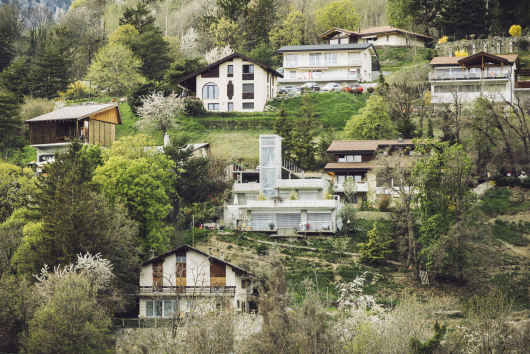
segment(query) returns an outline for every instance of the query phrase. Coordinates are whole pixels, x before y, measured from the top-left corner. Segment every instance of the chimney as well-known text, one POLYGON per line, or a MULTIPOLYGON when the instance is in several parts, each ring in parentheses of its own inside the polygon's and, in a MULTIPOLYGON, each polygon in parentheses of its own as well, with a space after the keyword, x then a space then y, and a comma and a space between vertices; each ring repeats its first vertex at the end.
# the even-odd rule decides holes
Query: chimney
POLYGON ((150 250, 149 251, 149 260, 153 259, 154 258, 155 258, 154 254, 154 250, 152 249, 150 250))
POLYGON ((398 133, 398 142, 401 143, 403 142, 402 133, 398 133))

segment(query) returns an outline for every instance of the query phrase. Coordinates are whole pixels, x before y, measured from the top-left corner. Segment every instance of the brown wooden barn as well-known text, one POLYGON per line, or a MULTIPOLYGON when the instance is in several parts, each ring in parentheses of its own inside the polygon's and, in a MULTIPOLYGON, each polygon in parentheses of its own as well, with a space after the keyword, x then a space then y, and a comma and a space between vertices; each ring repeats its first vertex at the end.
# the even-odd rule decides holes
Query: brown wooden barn
POLYGON ((108 103, 106 104, 99 104, 72 106, 68 106, 53 112, 30 119, 25 122, 29 125, 30 139, 30 145, 38 148, 38 162, 42 161, 47 157, 51 157, 56 149, 62 150, 61 146, 67 146, 70 140, 77 138, 87 143, 93 144, 98 143, 102 146, 110 146, 116 139, 116 125, 122 124, 118 103, 108 103))

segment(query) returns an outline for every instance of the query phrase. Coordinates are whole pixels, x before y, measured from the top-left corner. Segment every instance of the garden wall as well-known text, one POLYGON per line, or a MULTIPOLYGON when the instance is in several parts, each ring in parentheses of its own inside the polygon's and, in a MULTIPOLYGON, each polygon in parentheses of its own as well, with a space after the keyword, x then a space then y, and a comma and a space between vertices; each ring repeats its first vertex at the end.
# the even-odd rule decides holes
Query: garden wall
POLYGON ((527 50, 530 40, 530 36, 524 37, 495 37, 484 39, 474 39, 451 42, 447 42, 442 44, 436 44, 437 55, 441 57, 453 57, 456 50, 466 49, 470 56, 471 55, 483 51, 493 54, 509 53, 523 51, 527 50))

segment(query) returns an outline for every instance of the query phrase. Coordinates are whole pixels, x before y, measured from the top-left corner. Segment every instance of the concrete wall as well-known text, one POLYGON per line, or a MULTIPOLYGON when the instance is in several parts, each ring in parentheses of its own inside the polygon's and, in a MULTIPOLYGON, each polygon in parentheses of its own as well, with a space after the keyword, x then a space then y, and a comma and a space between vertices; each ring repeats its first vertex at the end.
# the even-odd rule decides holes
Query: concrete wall
POLYGON ((454 56, 454 52, 457 50, 466 49, 470 55, 483 51, 493 54, 497 54, 517 52, 522 50, 517 44, 517 39, 524 39, 530 42, 530 36, 522 37, 496 37, 484 39, 474 39, 452 42, 448 42, 441 44, 436 44, 437 55, 443 57, 443 56, 448 57, 454 56))
MULTIPOLYGON (((419 47, 424 47, 426 42, 414 36, 409 38, 409 43, 407 43, 407 39, 405 34, 393 34, 385 35, 387 34, 376 35, 378 37, 377 41, 371 43, 378 46, 400 46, 415 45, 419 47), (388 35, 388 40, 386 39, 388 35)), ((363 38, 362 41, 364 43, 369 43, 367 38, 363 38)))

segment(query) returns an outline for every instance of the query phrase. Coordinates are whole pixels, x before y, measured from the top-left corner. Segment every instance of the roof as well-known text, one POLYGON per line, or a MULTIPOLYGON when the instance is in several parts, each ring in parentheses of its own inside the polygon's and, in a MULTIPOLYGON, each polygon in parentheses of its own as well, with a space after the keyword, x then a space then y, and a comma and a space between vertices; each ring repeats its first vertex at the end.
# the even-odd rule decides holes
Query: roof
POLYGON ((195 150, 205 147, 209 146, 209 143, 200 143, 196 144, 192 144, 186 146, 188 147, 185 149, 190 149, 188 148, 192 147, 194 151, 195 150))
POLYGON ((359 50, 368 49, 369 47, 373 47, 372 43, 351 43, 347 44, 336 44, 306 45, 298 45, 284 46, 277 50, 278 53, 285 52, 313 51, 327 51, 350 50, 359 50))
POLYGON ((189 245, 183 245, 168 252, 142 263, 142 266, 145 266, 154 262, 158 260, 169 256, 183 249, 188 250, 186 249, 190 249, 207 257, 215 260, 222 263, 246 273, 250 273, 250 272, 237 266, 220 259, 209 254, 199 250, 189 245))
POLYGON ((277 76, 283 78, 283 75, 278 72, 272 68, 264 64, 247 57, 239 53, 235 52, 234 53, 219 60, 205 67, 187 75, 177 81, 177 84, 183 83, 183 82, 188 80, 223 63, 227 61, 231 61, 234 58, 240 58, 244 60, 252 63, 259 66, 263 69, 271 72, 277 76))
MULTIPOLYGON (((27 123, 32 122, 50 121, 65 120, 80 120, 86 118, 95 114, 100 113, 113 108, 118 108, 118 105, 118 103, 108 103, 104 104, 93 104, 85 105, 67 106, 55 111, 24 121, 27 123)), ((119 120, 121 125, 121 117, 120 113, 118 109, 119 120)))
POLYGON ((360 151, 373 151, 377 150, 381 146, 386 146, 390 145, 399 146, 408 146, 413 145, 413 139, 403 139, 401 143, 396 139, 392 140, 357 140, 337 141, 333 141, 327 150, 327 152, 337 152, 360 151))
POLYGON ((499 55, 495 55, 485 52, 480 52, 471 56, 465 57, 436 57, 431 60, 430 65, 434 67, 435 66, 459 66, 466 62, 477 58, 481 56, 484 56, 494 60, 496 59, 503 62, 507 62, 511 64, 518 62, 518 55, 516 54, 499 55))
POLYGON ((360 162, 362 163, 327 163, 324 169, 326 170, 333 169, 333 170, 340 169, 369 169, 372 167, 370 163, 366 162, 364 163, 360 162))
POLYGON ((359 31, 355 31, 347 30, 336 27, 327 31, 322 34, 319 38, 323 39, 335 35, 336 32, 340 32, 357 37, 364 37, 370 35, 389 33, 400 33, 411 34, 417 37, 423 38, 424 40, 428 42, 433 40, 433 38, 428 36, 404 30, 391 26, 382 26, 380 27, 373 27, 364 29, 359 31))

